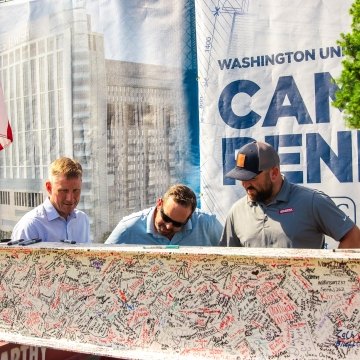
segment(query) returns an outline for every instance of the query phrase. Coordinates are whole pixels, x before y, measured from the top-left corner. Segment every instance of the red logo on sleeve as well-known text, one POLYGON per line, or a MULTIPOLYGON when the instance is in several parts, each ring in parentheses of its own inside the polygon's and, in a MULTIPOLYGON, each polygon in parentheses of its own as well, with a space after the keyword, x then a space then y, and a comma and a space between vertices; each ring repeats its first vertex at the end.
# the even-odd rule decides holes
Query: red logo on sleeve
POLYGON ((294 212, 294 209, 292 208, 287 208, 279 210, 279 214, 283 214, 290 213, 294 212))

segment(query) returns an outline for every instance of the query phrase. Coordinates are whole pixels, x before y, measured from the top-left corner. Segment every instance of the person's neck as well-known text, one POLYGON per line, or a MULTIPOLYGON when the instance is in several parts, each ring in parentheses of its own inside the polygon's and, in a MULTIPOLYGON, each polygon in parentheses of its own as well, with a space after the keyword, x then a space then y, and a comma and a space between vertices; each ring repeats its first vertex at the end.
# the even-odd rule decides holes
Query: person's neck
POLYGON ((281 190, 284 180, 282 176, 281 176, 280 180, 274 184, 273 192, 271 197, 265 201, 264 202, 265 205, 268 205, 274 201, 276 197, 279 193, 281 190))
POLYGON ((57 212, 59 216, 66 220, 67 220, 67 217, 71 214, 66 214, 60 211, 50 199, 49 200, 57 212))

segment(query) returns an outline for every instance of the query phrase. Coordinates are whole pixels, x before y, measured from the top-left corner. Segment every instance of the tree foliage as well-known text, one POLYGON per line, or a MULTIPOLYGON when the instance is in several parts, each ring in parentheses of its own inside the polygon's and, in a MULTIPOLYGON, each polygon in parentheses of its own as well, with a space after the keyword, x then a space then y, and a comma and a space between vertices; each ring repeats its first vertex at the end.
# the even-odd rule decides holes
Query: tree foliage
POLYGON ((336 93, 336 100, 332 103, 336 107, 343 110, 346 125, 352 128, 360 128, 360 0, 355 0, 350 8, 349 12, 352 17, 351 31, 345 34, 341 33, 341 39, 337 42, 342 48, 345 56, 342 62, 342 71, 337 81, 340 88, 336 93))

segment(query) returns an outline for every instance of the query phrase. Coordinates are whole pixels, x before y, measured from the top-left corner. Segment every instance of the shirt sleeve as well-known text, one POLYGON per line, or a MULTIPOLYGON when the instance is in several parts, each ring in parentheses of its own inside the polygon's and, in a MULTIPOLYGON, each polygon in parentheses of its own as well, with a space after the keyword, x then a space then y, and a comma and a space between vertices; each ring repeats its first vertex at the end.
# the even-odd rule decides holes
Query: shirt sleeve
POLYGON ((237 236, 233 225, 233 215, 231 212, 227 217, 225 224, 219 244, 220 246, 227 247, 238 247, 242 246, 240 240, 237 236))
POLYGON ((125 232, 126 228, 123 221, 120 221, 113 231, 112 231, 110 235, 105 242, 105 244, 119 244, 120 242, 121 235, 125 232))
POLYGON ((334 202, 328 195, 319 191, 315 191, 313 197, 313 210, 314 218, 320 231, 326 235, 331 237, 335 240, 338 241, 349 231, 356 225, 334 202))
POLYGON ((91 232, 90 227, 90 223, 89 218, 86 214, 85 224, 86 222, 86 237, 87 241, 85 242, 90 243, 91 243, 91 239, 90 234, 91 232))
POLYGON ((34 219, 29 219, 25 217, 24 217, 16 224, 12 232, 11 239, 14 240, 24 239, 25 240, 40 238, 42 238, 41 237, 37 229, 37 227, 34 219))
POLYGON ((215 215, 212 215, 212 217, 211 228, 209 232, 211 235, 210 241, 212 246, 218 246, 219 244, 219 240, 221 236, 223 230, 223 226, 222 225, 215 215))

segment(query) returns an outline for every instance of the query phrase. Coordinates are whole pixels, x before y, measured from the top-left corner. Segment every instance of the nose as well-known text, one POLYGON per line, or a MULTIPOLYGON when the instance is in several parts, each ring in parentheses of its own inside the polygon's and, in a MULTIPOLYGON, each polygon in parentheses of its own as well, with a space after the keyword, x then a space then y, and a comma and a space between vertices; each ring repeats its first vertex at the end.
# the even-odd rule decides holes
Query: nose
POLYGON ((169 223, 165 223, 165 227, 169 230, 171 230, 173 227, 173 225, 170 221, 169 223))
POLYGON ((66 201, 71 202, 73 202, 74 198, 75 200, 75 196, 70 190, 66 195, 66 201))

